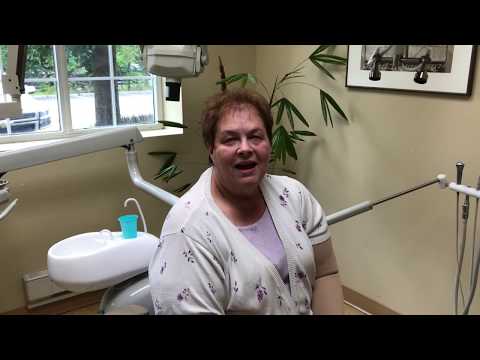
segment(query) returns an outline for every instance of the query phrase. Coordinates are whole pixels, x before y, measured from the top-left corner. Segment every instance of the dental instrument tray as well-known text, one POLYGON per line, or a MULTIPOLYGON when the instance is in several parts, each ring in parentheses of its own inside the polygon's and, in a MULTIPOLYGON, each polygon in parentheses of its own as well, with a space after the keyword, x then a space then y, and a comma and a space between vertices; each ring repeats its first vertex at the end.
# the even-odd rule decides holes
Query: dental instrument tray
POLYGON ((65 239, 53 245, 48 252, 48 273, 52 281, 62 288, 74 292, 81 292, 92 291, 110 287, 132 277, 147 271, 150 260, 159 243, 159 238, 145 232, 138 232, 136 239, 125 239, 120 232, 111 232, 107 229, 102 231, 79 234, 65 239))

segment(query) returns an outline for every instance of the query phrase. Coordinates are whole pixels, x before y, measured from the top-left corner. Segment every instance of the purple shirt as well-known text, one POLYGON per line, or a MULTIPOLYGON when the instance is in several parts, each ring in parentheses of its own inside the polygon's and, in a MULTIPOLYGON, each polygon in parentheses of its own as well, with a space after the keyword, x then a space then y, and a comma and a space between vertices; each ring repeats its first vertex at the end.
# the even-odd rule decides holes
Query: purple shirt
POLYGON ((274 264, 284 282, 288 284, 289 277, 287 261, 285 251, 282 243, 278 235, 267 207, 265 212, 257 222, 251 225, 239 227, 238 228, 243 235, 266 257, 274 264))

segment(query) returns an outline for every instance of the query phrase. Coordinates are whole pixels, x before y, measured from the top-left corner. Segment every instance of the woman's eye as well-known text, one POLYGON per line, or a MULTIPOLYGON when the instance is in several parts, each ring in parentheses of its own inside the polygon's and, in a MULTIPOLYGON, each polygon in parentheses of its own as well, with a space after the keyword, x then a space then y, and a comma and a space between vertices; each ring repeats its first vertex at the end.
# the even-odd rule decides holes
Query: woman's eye
POLYGON ((233 144, 235 142, 235 138, 227 138, 225 139, 224 139, 223 143, 226 144, 233 144))

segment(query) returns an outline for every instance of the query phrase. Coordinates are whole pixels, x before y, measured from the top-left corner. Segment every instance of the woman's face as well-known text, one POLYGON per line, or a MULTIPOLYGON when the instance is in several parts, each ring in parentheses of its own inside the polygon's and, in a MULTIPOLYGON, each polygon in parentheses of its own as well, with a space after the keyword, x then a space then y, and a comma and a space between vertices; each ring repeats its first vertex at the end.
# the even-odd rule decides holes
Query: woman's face
POLYGON ((271 151, 271 145, 264 125, 256 110, 250 106, 244 106, 237 109, 233 109, 229 111, 218 121, 214 143, 210 151, 211 156, 214 164, 214 173, 215 181, 228 190, 233 193, 248 193, 256 190, 260 182, 263 178, 266 172, 271 151))

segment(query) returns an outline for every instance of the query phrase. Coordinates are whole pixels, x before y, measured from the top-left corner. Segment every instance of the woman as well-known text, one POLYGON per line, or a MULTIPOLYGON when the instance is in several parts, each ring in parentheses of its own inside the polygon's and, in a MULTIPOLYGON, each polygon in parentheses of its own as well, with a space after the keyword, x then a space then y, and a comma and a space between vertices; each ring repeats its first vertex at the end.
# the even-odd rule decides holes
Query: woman
POLYGON ((318 202, 302 184, 292 178, 266 174, 271 151, 273 121, 269 105, 263 97, 251 90, 239 89, 218 94, 210 99, 202 116, 202 126, 204 141, 209 151, 212 166, 203 173, 197 182, 170 211, 163 226, 159 246, 149 266, 149 279, 156 314, 341 314, 343 310, 343 295, 325 214, 318 202))

